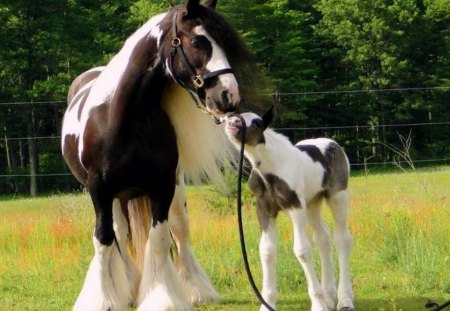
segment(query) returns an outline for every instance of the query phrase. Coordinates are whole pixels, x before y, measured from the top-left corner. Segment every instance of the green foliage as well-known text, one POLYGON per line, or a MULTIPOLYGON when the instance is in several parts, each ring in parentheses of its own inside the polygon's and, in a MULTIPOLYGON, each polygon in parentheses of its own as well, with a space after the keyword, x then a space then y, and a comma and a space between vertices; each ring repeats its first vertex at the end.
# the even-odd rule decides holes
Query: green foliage
MULTIPOLYGON (((292 128, 361 125, 375 125, 374 129, 360 130, 318 130, 285 132, 294 140, 315 136, 331 136, 343 144, 352 161, 360 163, 369 156, 375 162, 390 161, 393 155, 386 146, 397 142, 397 132, 404 134, 403 129, 376 126, 403 123, 449 122, 450 114, 448 103, 450 80, 450 0, 307 0, 303 1, 281 0, 224 0, 218 2, 217 9, 235 25, 253 51, 259 67, 268 79, 261 79, 254 73, 254 83, 258 83, 263 98, 270 102, 269 94, 279 94, 274 97, 278 114, 274 126, 292 128), (385 89, 424 88, 434 88, 433 90, 391 91, 385 89), (347 92, 354 90, 366 90, 366 92, 347 92)), ((105 64, 120 48, 126 38, 150 17, 184 2, 183 0, 114 0, 96 1, 72 0, 15 1, 5 0, 0 4, 0 38, 2 45, 0 52, 0 102, 64 101, 71 81, 84 70, 105 64)), ((8 137, 57 136, 65 104, 56 103, 32 108, 28 106, 0 106, 0 129, 8 137), (26 127, 33 122, 35 127, 26 127)), ((447 127, 423 127, 414 129, 412 152, 417 159, 448 158, 449 137, 447 127)), ((6 142, 0 140, 0 173, 19 171, 26 172, 29 163, 26 141, 9 141, 9 147, 13 157, 11 167, 7 167, 6 142)), ((48 146, 37 140, 38 152, 50 158, 59 154, 58 148, 44 149, 48 146)), ((57 163, 41 161, 40 172, 56 171, 57 163)), ((9 192, 10 187, 0 180, 0 192, 9 192)), ((254 102, 263 101, 255 96, 254 102)))

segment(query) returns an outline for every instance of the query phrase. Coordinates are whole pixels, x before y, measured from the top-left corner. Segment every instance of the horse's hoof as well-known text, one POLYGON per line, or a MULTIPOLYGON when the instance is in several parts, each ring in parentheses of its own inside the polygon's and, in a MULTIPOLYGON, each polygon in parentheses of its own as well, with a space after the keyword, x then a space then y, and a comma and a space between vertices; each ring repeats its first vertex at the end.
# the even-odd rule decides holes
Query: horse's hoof
POLYGON ((344 306, 340 307, 338 306, 337 310, 340 311, 353 311, 354 309, 354 307, 352 306, 344 306))
POLYGON ((338 302, 337 309, 339 311, 351 311, 355 309, 353 303, 353 299, 349 298, 346 298, 342 299, 338 302))

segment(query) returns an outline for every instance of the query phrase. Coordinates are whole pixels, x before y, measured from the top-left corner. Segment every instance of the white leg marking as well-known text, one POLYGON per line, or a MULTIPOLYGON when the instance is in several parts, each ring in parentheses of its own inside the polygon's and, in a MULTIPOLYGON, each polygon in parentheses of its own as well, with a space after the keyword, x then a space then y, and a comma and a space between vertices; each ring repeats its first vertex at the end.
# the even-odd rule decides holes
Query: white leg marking
POLYGON ((144 268, 138 299, 139 306, 137 311, 181 311, 190 310, 190 305, 187 301, 187 298, 182 288, 180 280, 173 263, 169 256, 170 245, 171 243, 168 222, 166 221, 151 228, 146 248, 144 268))
POLYGON ((329 228, 321 216, 321 206, 319 202, 318 204, 314 204, 308 207, 307 212, 308 222, 314 230, 314 241, 318 247, 321 261, 321 270, 322 274, 321 283, 327 304, 330 309, 334 308, 336 301, 336 279, 334 273, 332 258, 330 236, 329 228))
POLYGON ((185 206, 186 199, 184 177, 180 175, 180 185, 176 186, 174 198, 170 209, 169 218, 170 229, 173 235, 179 253, 176 259, 176 266, 186 293, 191 304, 196 304, 219 301, 219 295, 214 288, 206 273, 201 267, 197 261, 190 247, 190 236, 188 216, 185 206))
MULTIPOLYGON (((267 227, 262 230, 259 246, 260 259, 262 267, 263 279, 262 295, 264 299, 268 304, 274 308, 276 307, 276 302, 278 294, 277 291, 276 266, 277 248, 277 241, 275 223, 275 218, 271 217, 267 220, 267 227)), ((259 311, 264 311, 269 310, 262 304, 259 311)))
POLYGON ((307 221, 306 216, 306 205, 303 200, 301 209, 297 208, 287 210, 287 213, 292 221, 294 234, 294 243, 293 250, 304 271, 308 286, 308 291, 312 304, 311 311, 330 311, 325 300, 323 291, 314 271, 311 245, 306 230, 307 221))
POLYGON ((138 293, 141 276, 140 272, 130 257, 127 250, 127 245, 129 237, 129 230, 128 223, 125 217, 122 212, 119 200, 115 199, 113 203, 113 211, 114 229, 116 236, 120 249, 121 260, 124 262, 126 270, 127 282, 123 282, 128 284, 128 288, 124 289, 129 299, 129 303, 133 305, 135 303, 138 293))
POLYGON ((129 301, 129 297, 126 293, 127 280, 124 266, 117 248, 115 244, 108 246, 102 245, 94 236, 93 241, 95 250, 95 254, 90 264, 83 287, 73 308, 74 311, 103 311, 112 310, 116 311, 127 310, 129 301))
POLYGON ((337 310, 346 308, 352 310, 354 309, 353 300, 354 299, 350 277, 349 260, 352 242, 352 238, 348 226, 349 200, 349 195, 347 189, 336 194, 329 198, 328 203, 331 209, 335 223, 334 239, 338 256, 339 268, 338 300, 337 310))

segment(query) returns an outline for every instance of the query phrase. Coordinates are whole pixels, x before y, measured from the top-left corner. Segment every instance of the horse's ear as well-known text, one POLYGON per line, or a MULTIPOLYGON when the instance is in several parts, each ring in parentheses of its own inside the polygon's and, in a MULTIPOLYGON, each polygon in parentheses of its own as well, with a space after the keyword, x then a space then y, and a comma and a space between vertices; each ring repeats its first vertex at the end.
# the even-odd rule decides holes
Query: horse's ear
POLYGON ((215 10, 217 2, 217 0, 208 0, 203 4, 207 7, 211 8, 211 9, 215 10))
POLYGON ((273 120, 275 115, 275 109, 274 105, 272 105, 269 110, 266 111, 262 117, 263 122, 264 126, 266 129, 273 120))
POLYGON ((194 13, 199 8, 200 4, 200 0, 185 0, 186 13, 184 14, 186 15, 194 13))

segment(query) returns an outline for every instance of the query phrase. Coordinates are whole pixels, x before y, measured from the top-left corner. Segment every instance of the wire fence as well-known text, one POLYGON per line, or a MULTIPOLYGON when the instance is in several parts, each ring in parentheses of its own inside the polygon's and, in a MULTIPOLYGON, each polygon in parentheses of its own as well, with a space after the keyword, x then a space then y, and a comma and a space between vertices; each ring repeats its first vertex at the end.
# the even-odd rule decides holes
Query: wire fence
MULTIPOLYGON (((381 128, 386 129, 393 129, 397 128, 406 129, 414 129, 426 127, 446 127, 450 125, 450 121, 442 122, 433 122, 416 123, 378 124, 369 125, 365 124, 359 125, 359 124, 339 126, 299 127, 281 127, 273 129, 280 132, 295 133, 309 131, 322 131, 332 135, 339 131, 348 131, 373 130, 381 128)), ((326 91, 313 91, 263 94, 269 96, 309 96, 333 94, 375 93, 386 92, 407 92, 414 91, 418 92, 425 91, 446 91, 450 90, 450 86, 442 86, 440 87, 416 87, 377 89, 334 90, 326 91)), ((395 160, 390 159, 383 161, 368 161, 372 157, 358 157, 358 161, 354 161, 351 166, 357 168, 371 166, 397 166, 410 163, 405 160, 395 160)), ((0 143, 17 142, 26 142, 30 140, 41 141, 46 141, 53 145, 53 140, 58 146, 61 139, 60 135, 56 134, 47 136, 43 135, 32 137, 6 137, 0 137, 0 143)), ((0 178, 28 178, 33 176, 41 178, 60 177, 73 176, 69 171, 48 173, 42 172, 33 175, 25 173, 26 169, 21 171, 9 174, 0 174, 0 178)), ((53 100, 51 101, 36 101, 32 102, 28 101, 0 102, 0 106, 17 106, 46 105, 63 106, 68 104, 65 100, 53 100)), ((440 157, 414 159, 414 163, 420 164, 436 163, 437 165, 450 163, 450 152, 447 152, 440 157)), ((63 162, 62 157, 59 161, 63 162)), ((373 141, 372 144, 377 144, 373 141)))
MULTIPOLYGON (((393 88, 371 89, 362 89, 340 90, 309 91, 295 92, 278 92, 263 94, 269 96, 311 96, 316 95, 339 94, 371 93, 399 92, 422 91, 446 91, 450 90, 450 86, 436 86, 432 87, 413 87, 393 88)), ((63 104, 67 104, 67 100, 55 100, 51 101, 26 101, 4 102, 0 102, 0 106, 15 105, 31 105, 52 104, 56 105, 63 104)))
MULTIPOLYGON (((412 128, 417 127, 450 125, 450 122, 431 122, 427 123, 415 123, 376 125, 357 125, 341 126, 319 127, 303 127, 281 128, 275 128, 273 129, 280 132, 287 131, 297 131, 320 130, 330 131, 337 130, 353 130, 377 128, 385 127, 386 128, 392 128, 396 127, 400 128, 407 127, 412 128)), ((352 167, 383 166, 389 165, 396 166, 404 164, 409 164, 409 161, 399 160, 394 161, 370 162, 350 163, 352 167)), ((0 136, 0 141, 27 141, 31 139, 36 140, 55 140, 57 144, 62 137, 58 135, 52 136, 21 137, 6 138, 0 136)), ((414 160, 413 163, 443 163, 450 162, 450 157, 441 157, 439 158, 434 158, 414 160)), ((32 175, 38 177, 47 177, 70 176, 73 174, 66 172, 61 173, 44 173, 32 175)), ((31 174, 0 174, 0 178, 12 178, 31 177, 31 174)))

